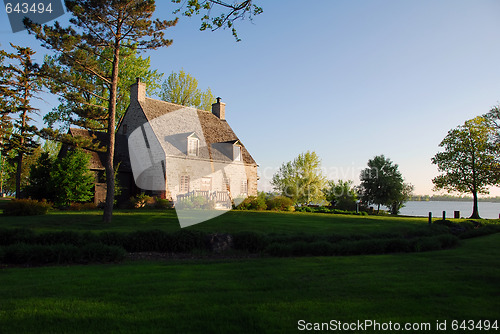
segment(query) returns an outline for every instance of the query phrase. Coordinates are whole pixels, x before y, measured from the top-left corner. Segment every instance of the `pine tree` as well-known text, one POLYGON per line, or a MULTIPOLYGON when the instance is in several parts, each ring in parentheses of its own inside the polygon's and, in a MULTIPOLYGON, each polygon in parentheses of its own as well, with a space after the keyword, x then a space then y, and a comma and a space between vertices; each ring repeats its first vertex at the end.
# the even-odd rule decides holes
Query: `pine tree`
POLYGON ((0 93, 3 99, 2 104, 3 111, 1 116, 4 120, 2 123, 2 151, 5 155, 15 151, 16 175, 16 198, 21 198, 21 178, 23 167, 23 160, 26 155, 32 155, 35 149, 38 145, 34 138, 38 132, 37 128, 29 123, 32 121, 32 116, 38 110, 32 107, 31 101, 41 90, 38 65, 33 62, 33 56, 35 53, 31 48, 16 46, 11 43, 11 46, 18 52, 14 53, 9 53, 0 49, 0 53, 4 58, 12 60, 9 64, 2 65, 1 70, 4 74, 0 88, 0 93), (9 133, 7 132, 9 119, 13 117, 17 120, 13 123, 9 133))
POLYGON ((41 26, 24 19, 29 32, 35 34, 43 46, 56 53, 57 67, 44 66, 45 75, 59 90, 66 100, 73 104, 78 115, 84 115, 82 121, 97 119, 106 124, 107 139, 105 164, 107 192, 103 218, 104 222, 111 222, 114 199, 114 162, 116 110, 120 63, 123 58, 122 47, 137 50, 154 49, 170 45, 173 41, 164 38, 164 30, 176 24, 178 19, 172 21, 152 19, 155 8, 155 0, 66 0, 65 4, 68 11, 72 16, 69 27, 64 28, 57 22, 52 26, 41 26), (96 100, 106 100, 107 104, 104 109, 101 105, 87 102, 86 97, 96 100), (99 61, 105 61, 110 66, 102 67, 99 61), (87 57, 91 53, 95 57, 87 57))

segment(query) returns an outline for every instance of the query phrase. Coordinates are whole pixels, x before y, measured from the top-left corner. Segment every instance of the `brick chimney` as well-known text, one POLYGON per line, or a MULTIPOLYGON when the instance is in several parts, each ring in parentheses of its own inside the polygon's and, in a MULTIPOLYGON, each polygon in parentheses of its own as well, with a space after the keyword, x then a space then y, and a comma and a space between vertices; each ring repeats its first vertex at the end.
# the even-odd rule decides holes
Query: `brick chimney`
POLYGON ((221 102, 221 98, 219 97, 216 98, 217 102, 213 104, 212 105, 212 113, 220 119, 223 120, 225 120, 225 103, 221 102))
POLYGON ((141 82, 140 78, 136 78, 136 83, 132 84, 130 87, 130 102, 137 101, 141 102, 145 101, 146 93, 146 84, 142 82, 141 82))

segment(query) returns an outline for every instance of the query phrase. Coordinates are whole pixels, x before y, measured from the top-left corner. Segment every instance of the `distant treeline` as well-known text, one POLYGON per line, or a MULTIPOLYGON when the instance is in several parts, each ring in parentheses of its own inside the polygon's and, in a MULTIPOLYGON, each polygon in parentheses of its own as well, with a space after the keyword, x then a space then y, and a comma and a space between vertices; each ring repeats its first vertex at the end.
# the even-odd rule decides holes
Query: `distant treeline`
MULTIPOLYGON (((473 198, 468 196, 464 196, 442 195, 431 195, 433 196, 425 195, 414 195, 410 197, 409 201, 457 201, 470 202, 474 199, 473 198)), ((500 202, 500 196, 495 196, 497 197, 483 197, 478 199, 478 201, 485 202, 500 202)))

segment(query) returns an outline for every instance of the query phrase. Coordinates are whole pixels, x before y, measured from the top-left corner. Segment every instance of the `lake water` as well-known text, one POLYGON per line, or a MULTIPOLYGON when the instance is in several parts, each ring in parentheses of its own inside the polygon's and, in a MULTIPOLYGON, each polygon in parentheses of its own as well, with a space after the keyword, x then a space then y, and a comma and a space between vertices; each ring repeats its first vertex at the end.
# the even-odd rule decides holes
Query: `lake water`
MULTIPOLYGON (((442 217, 442 212, 446 210, 446 217, 450 218, 454 218, 454 211, 460 211, 460 217, 471 217, 473 204, 472 202, 446 201, 411 201, 406 203, 404 207, 400 211, 400 215, 417 216, 423 216, 427 217, 429 212, 432 212, 432 216, 436 218, 442 217)), ((500 212, 500 203, 486 202, 478 202, 479 215, 483 218, 498 219, 500 212)))

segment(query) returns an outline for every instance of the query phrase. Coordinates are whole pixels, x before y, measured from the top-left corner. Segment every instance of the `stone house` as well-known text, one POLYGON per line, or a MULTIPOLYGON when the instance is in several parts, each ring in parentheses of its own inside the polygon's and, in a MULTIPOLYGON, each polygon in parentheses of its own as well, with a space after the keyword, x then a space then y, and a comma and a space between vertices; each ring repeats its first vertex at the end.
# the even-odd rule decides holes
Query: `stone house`
MULTIPOLYGON (((115 156, 115 164, 119 163, 118 178, 122 193, 120 197, 122 201, 141 192, 151 195, 178 201, 191 196, 202 196, 215 199, 217 203, 224 205, 238 198, 257 195, 257 164, 245 147, 226 121, 224 104, 217 97, 217 102, 212 105, 212 112, 195 109, 146 97, 146 85, 138 79, 131 87, 130 104, 119 123, 116 133, 115 156)), ((92 152, 91 169, 96 173, 96 184, 95 203, 101 202, 105 199, 104 163, 104 154, 92 152)), ((104 135, 79 129, 69 129, 72 135, 94 136, 103 143, 104 135)))

